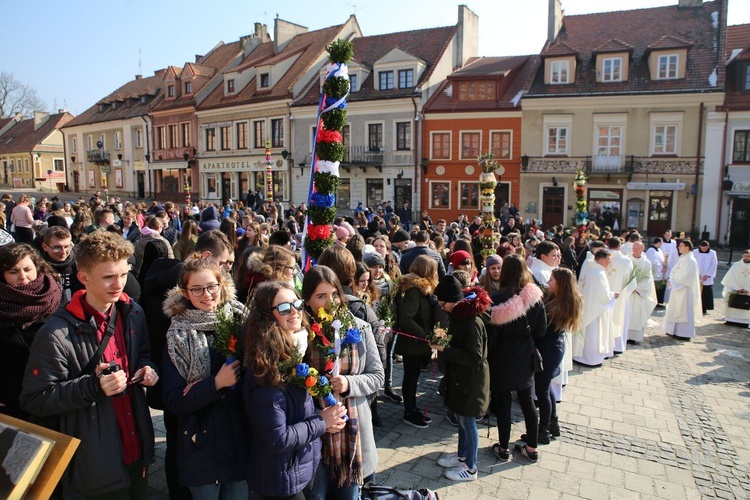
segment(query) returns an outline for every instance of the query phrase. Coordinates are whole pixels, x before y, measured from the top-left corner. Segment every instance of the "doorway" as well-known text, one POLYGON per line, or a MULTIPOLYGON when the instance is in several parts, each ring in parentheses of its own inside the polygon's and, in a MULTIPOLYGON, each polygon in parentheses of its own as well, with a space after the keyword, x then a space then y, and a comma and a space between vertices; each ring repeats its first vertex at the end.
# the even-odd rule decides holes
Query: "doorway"
POLYGON ((231 177, 225 173, 221 173, 221 186, 222 200, 222 204, 226 202, 226 200, 231 198, 232 195, 231 190, 231 177))
POLYGON ((408 202, 410 207, 413 206, 412 199, 412 179, 399 179, 397 178, 394 185, 395 189, 394 210, 401 208, 405 202, 408 202))
POLYGON ((649 196, 649 203, 648 226, 647 235, 653 237, 658 236, 662 236, 665 231, 672 228, 672 220, 671 216, 672 212, 673 195, 674 191, 650 191, 649 196))
POLYGON ((542 212, 542 222, 544 228, 549 228, 555 225, 564 224, 565 187, 543 187, 542 212))
MULTIPOLYGON (((145 177, 143 172, 137 172, 137 177, 136 181, 137 185, 137 197, 140 198, 144 198, 145 196, 145 177)), ((77 178, 76 176, 76 180, 77 182, 77 178)))
POLYGON ((734 198, 732 205, 731 226, 729 244, 733 247, 739 247, 743 249, 750 247, 750 198, 734 198))

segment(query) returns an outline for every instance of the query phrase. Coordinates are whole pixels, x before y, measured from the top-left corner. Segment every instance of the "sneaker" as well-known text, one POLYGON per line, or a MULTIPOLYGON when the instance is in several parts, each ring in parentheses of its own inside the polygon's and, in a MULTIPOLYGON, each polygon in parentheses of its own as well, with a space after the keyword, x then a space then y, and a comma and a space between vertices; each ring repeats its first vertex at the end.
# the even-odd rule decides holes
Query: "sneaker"
POLYGON ((421 415, 418 411, 415 411, 404 415, 403 421, 404 423, 413 427, 423 429, 428 427, 428 423, 424 421, 421 415))
POLYGON ((438 465, 445 468, 453 468, 461 466, 465 462, 465 458, 459 458, 457 453, 452 453, 444 456, 440 458, 437 462, 438 465))
POLYGON ((497 443, 492 446, 492 451, 495 456, 502 462, 508 462, 510 459, 510 450, 501 448, 500 444, 497 443))
POLYGON ((455 481, 472 481, 477 479, 477 471, 475 468, 473 471, 467 468, 466 464, 462 464, 462 465, 450 470, 446 470, 444 474, 446 478, 455 481))
POLYGON ((446 418, 449 423, 453 426, 456 427, 458 426, 458 422, 456 417, 454 413, 453 412, 449 410, 446 414, 446 418))
POLYGON ((425 414, 418 410, 416 410, 416 412, 425 423, 428 424, 432 423, 432 419, 425 414))
POLYGON ((514 447, 514 452, 519 454, 526 458, 526 459, 532 463, 537 463, 538 459, 538 452, 534 452, 528 451, 526 445, 520 445, 516 444, 514 447))
POLYGON ((390 387, 386 387, 383 392, 385 396, 389 398, 392 402, 397 403, 397 404, 402 403, 403 399, 402 397, 395 393, 395 391, 390 387))
POLYGON ((488 413, 483 416, 484 417, 476 418, 476 424, 479 425, 484 425, 489 423, 489 417, 490 419, 489 413, 488 413))

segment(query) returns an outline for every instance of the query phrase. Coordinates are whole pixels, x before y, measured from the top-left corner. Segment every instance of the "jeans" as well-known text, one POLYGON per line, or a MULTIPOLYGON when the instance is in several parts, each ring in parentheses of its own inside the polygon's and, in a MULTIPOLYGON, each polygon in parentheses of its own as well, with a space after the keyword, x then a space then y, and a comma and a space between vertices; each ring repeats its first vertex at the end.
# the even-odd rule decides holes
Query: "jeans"
POLYGON ((552 379, 547 371, 535 373, 534 385, 539 407, 539 426, 548 426, 551 418, 557 416, 556 407, 556 399, 551 390, 551 381, 552 379))
POLYGON ((392 388, 393 360, 397 338, 397 335, 393 335, 393 337, 386 347, 385 373, 384 388, 392 388))
POLYGON ((402 394, 404 405, 405 414, 410 414, 417 409, 416 396, 418 381, 421 371, 423 356, 403 356, 403 371, 402 394))
POLYGON ((217 484, 210 484, 189 488, 192 495, 193 500, 244 500, 248 498, 248 486, 246 480, 240 481, 227 481, 217 484))
POLYGON ((478 449, 478 430, 475 416, 464 416, 456 414, 459 426, 458 456, 467 458, 465 462, 468 468, 472 470, 476 469, 478 449))
POLYGON ((326 500, 329 490, 331 494, 327 497, 337 500, 359 500, 359 484, 342 487, 338 487, 337 479, 331 477, 330 472, 330 467, 321 462, 312 481, 304 490, 306 500, 326 500))
MULTIPOLYGON (((493 399, 495 400, 498 425, 499 445, 504 449, 508 449, 509 445, 511 426, 511 414, 512 396, 511 391, 493 392, 493 399)), ((528 447, 532 448, 536 448, 538 444, 538 416, 531 395, 531 387, 522 390, 516 391, 524 416, 526 426, 527 442, 528 447)))

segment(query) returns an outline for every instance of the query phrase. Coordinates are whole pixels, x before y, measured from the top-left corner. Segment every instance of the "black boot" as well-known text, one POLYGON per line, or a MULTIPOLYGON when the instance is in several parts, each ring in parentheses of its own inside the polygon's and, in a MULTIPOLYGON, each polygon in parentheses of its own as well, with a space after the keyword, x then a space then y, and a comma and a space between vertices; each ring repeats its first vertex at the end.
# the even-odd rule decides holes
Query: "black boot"
POLYGON ((538 443, 541 444, 549 444, 550 442, 550 432, 548 426, 540 425, 539 424, 538 433, 538 443))
POLYGON ((372 417, 372 423, 373 427, 383 427, 383 422, 381 418, 378 413, 377 409, 378 403, 377 398, 374 398, 370 404, 371 411, 372 417))
POLYGON ((559 437, 560 435, 560 429, 558 421, 558 417, 553 417, 550 419, 549 430, 549 434, 554 437, 559 437))

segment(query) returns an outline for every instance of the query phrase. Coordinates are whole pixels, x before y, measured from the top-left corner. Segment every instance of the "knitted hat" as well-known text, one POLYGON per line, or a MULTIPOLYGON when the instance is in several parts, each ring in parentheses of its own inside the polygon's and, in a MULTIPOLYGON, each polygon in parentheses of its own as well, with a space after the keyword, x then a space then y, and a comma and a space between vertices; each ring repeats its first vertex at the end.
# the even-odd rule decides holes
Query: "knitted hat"
POLYGON ((394 235, 392 239, 392 243, 397 243, 411 240, 409 233, 402 229, 399 229, 394 235))
POLYGON ((345 227, 339 226, 334 226, 334 231, 337 239, 339 240, 343 240, 349 237, 349 233, 347 229, 345 227))
POLYGON ((354 237, 357 233, 357 232, 349 222, 345 221, 343 221, 340 225, 339 227, 341 227, 345 228, 348 232, 349 237, 354 237))
POLYGON ((362 258, 364 263, 369 267, 378 266, 385 267, 385 263, 383 258, 380 254, 376 253, 364 253, 362 258))
POLYGON ((459 250, 454 252, 450 256, 450 261, 454 268, 456 268, 466 260, 471 260, 471 255, 467 252, 463 250, 459 250))
POLYGON ((60 210, 62 210, 64 207, 63 203, 62 203, 59 201, 54 201, 56 202, 52 202, 50 211, 53 212, 60 210))
POLYGON ((485 268, 489 268, 496 265, 500 265, 502 266, 503 261, 501 257, 500 256, 496 254, 492 254, 492 255, 487 256, 485 260, 485 268))
POLYGON ((46 221, 48 227, 57 226, 63 227, 69 229, 67 221, 64 217, 57 215, 53 215, 48 217, 46 221))
POLYGON ((362 251, 361 251, 363 255, 367 253, 376 253, 376 250, 374 246, 370 244, 366 244, 362 247, 362 251))
POLYGON ((439 301, 452 303, 459 302, 464 298, 460 282, 451 274, 447 274, 440 278, 439 282, 433 293, 439 301))

